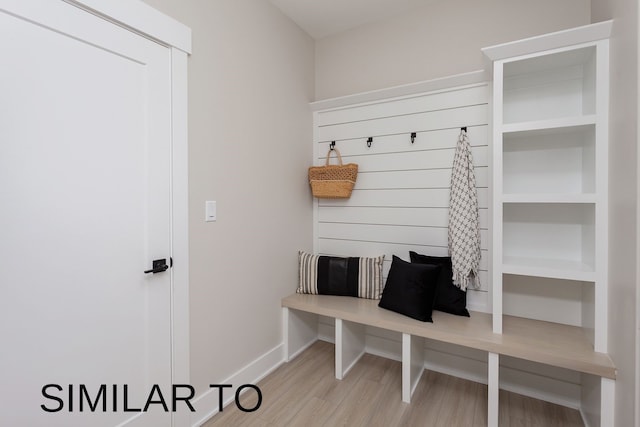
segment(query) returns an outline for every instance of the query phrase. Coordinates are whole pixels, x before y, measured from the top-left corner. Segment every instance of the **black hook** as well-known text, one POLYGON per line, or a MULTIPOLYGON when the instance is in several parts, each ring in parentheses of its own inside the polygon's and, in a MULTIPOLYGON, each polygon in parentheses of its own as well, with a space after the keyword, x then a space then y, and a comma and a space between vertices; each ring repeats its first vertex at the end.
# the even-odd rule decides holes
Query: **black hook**
POLYGON ((467 131, 467 127, 465 126, 460 128, 460 129, 466 133, 467 131))
POLYGON ((417 134, 416 132, 412 132, 411 135, 411 143, 413 144, 415 141, 415 137, 416 139, 417 134))
POLYGON ((367 147, 370 148, 372 143, 373 139, 372 137, 368 137, 367 142, 367 147))
POLYGON ((336 142, 334 141, 333 140, 330 144, 329 149, 330 147, 330 151, 333 151, 335 148, 336 142))

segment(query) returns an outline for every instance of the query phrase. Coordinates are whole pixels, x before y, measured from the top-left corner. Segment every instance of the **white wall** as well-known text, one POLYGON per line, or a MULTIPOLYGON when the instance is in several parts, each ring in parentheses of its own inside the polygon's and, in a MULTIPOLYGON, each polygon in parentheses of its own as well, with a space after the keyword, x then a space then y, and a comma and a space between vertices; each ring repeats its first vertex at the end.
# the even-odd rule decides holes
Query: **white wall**
POLYGON ((614 23, 611 44, 611 77, 610 146, 609 212, 610 216, 609 235, 609 314, 609 352, 618 370, 616 385, 616 426, 637 426, 639 421, 634 412, 636 398, 636 380, 638 373, 636 369, 637 350, 636 319, 638 314, 636 309, 637 289, 637 241, 633 236, 637 236, 637 158, 638 128, 637 124, 638 56, 638 4, 636 0, 592 0, 592 18, 594 22, 614 18, 614 23))
POLYGON ((316 44, 316 99, 324 99, 477 70, 483 68, 483 58, 479 48, 590 23, 590 0, 548 0, 526 1, 500 0, 438 0, 422 7, 384 21, 365 25, 355 29, 319 40, 316 44))
POLYGON ((295 291, 297 284, 297 250, 312 248, 312 201, 306 180, 306 170, 312 159, 312 117, 307 103, 313 99, 314 65, 314 41, 267 1, 260 0, 145 0, 149 4, 193 29, 193 53, 189 60, 190 269, 191 383, 201 392, 208 389, 210 384, 223 381, 254 360, 282 343, 280 298, 295 291), (204 200, 217 200, 218 220, 214 223, 204 223, 204 200))

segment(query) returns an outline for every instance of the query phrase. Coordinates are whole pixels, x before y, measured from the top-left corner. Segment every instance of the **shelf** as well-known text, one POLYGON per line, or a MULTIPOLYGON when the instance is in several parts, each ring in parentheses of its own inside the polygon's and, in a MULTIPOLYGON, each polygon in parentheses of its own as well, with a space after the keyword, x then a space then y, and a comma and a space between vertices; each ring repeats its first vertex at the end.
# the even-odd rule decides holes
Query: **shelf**
POLYGON ((592 193, 585 193, 583 194, 577 193, 513 193, 511 194, 503 194, 502 199, 502 203, 533 203, 537 204, 554 203, 583 204, 592 204, 596 202, 596 195, 592 193))
POLYGON ((513 60, 504 62, 503 123, 516 123, 526 120, 539 120, 595 114, 596 106, 595 94, 596 52, 595 44, 591 46, 513 60))
MULTIPOLYGON (((502 282, 502 300, 503 314, 574 326, 583 328, 593 342, 593 308, 592 304, 596 286, 596 281, 572 280, 582 275, 573 271, 562 271, 561 268, 570 268, 563 264, 554 270, 552 266, 526 268, 522 264, 513 269, 516 273, 507 273, 501 274, 502 282), (549 276, 564 276, 564 278, 547 277, 549 276), (518 274, 517 273, 531 273, 533 275, 518 274)), ((574 267, 579 270, 582 266, 575 263, 574 267)), ((585 273, 582 278, 588 277, 585 273)))
POLYGON ((505 349, 501 354, 573 370, 615 379, 616 375, 616 368, 607 354, 595 352, 591 343, 583 328, 555 323, 504 315, 503 320, 503 345, 505 349))
POLYGON ((588 126, 594 125, 596 122, 596 116, 592 114, 584 115, 561 118, 529 121, 521 121, 502 125, 502 130, 503 134, 510 134, 524 132, 538 132, 538 135, 544 135, 551 132, 546 131, 555 131, 552 133, 557 133, 563 129, 569 132, 588 126))
POLYGON ((594 194, 596 185, 596 161, 594 116, 582 116, 565 119, 526 122, 505 126, 512 131, 503 134, 503 191, 505 195, 531 194, 534 202, 538 202, 540 195, 549 195, 549 200, 556 202, 561 201, 564 195, 568 195, 567 202, 589 202, 588 197, 581 195, 594 194))
MULTIPOLYGON (((566 362, 577 362, 591 351, 606 352, 608 347, 608 313, 606 275, 608 259, 607 216, 608 143, 609 51, 607 38, 611 29, 611 22, 607 22, 485 49, 493 67, 493 129, 494 141, 492 183, 494 190, 492 228, 493 246, 496 253, 492 261, 492 305, 494 329, 508 337, 510 352, 521 342, 521 356, 536 361, 560 358, 552 364, 572 369, 566 362)), ((594 425, 613 425, 612 396, 613 382, 597 382, 582 376, 579 401, 582 408, 590 408, 584 421, 594 425)))
POLYGON ((527 276, 551 278, 569 280, 595 282, 595 274, 593 266, 580 262, 565 260, 518 257, 504 257, 503 260, 502 272, 506 274, 522 275, 527 276))
MULTIPOLYGON (((554 73, 554 78, 564 74, 569 70, 575 69, 577 67, 581 69, 590 64, 595 54, 595 46, 582 47, 584 48, 557 51, 556 53, 530 56, 530 57, 514 59, 505 61, 505 66, 504 77, 506 81, 513 78, 532 77, 536 77, 536 82, 540 80, 548 72, 554 73)), ((519 85, 518 88, 524 87, 524 85, 519 85)), ((525 82, 531 83, 529 79, 525 82)))
POLYGON ((595 204, 557 203, 509 203, 503 205, 503 233, 502 240, 504 257, 510 257, 514 259, 558 259, 576 263, 593 264, 596 252, 595 241, 595 204))

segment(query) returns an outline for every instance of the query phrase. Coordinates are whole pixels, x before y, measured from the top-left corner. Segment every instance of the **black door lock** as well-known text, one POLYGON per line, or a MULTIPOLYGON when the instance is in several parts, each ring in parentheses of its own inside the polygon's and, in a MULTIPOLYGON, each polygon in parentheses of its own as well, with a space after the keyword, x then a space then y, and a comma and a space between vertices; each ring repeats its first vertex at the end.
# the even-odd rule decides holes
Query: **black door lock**
POLYGON ((153 260, 152 267, 152 268, 153 269, 144 271, 145 275, 150 273, 154 274, 166 271, 169 267, 166 263, 166 259, 156 259, 158 260, 153 260))

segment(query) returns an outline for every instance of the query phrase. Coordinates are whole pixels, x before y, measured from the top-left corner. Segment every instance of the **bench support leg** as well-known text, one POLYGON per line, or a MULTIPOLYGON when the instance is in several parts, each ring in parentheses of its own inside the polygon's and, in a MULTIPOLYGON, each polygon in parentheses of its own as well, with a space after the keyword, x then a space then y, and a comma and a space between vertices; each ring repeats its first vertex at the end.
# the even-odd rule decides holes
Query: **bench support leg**
POLYGON ((600 407, 601 415, 600 426, 615 426, 615 421, 614 411, 615 409, 615 380, 605 378, 601 378, 601 409, 600 407))
POLYGON ((284 347, 284 358, 287 362, 293 359, 312 344, 318 339, 318 317, 316 314, 299 311, 283 307, 283 325, 284 347))
POLYGON ((488 357, 488 427, 498 427, 499 409, 499 354, 489 352, 488 357))
POLYGON ((336 318, 335 323, 335 374, 337 379, 341 380, 346 374, 355 364, 365 352, 365 326, 361 324, 351 322, 336 318))
POLYGON ((410 403, 411 397, 424 371, 424 354, 425 342, 424 338, 413 336, 404 332, 402 335, 402 402, 410 403))

